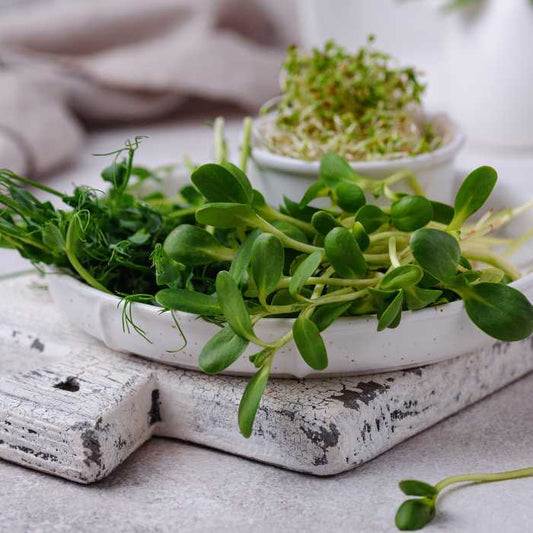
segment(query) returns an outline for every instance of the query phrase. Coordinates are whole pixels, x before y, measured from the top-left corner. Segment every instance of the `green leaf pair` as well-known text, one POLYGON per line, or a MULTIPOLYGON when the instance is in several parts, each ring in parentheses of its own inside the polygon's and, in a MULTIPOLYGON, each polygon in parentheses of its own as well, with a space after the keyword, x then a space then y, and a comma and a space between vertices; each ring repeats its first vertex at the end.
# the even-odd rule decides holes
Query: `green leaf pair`
POLYGON ((306 192, 299 203, 299 207, 303 208, 309 204, 314 199, 331 195, 339 207, 344 211, 348 213, 354 213, 367 202, 363 190, 356 184, 363 179, 358 176, 349 164, 341 157, 334 153, 328 153, 321 160, 319 175, 319 180, 311 185, 306 192))
POLYGON ((400 488, 406 495, 417 496, 421 498, 407 500, 400 505, 395 517, 395 524, 399 530, 417 530, 421 529, 431 522, 435 516, 436 512, 436 508, 435 501, 438 494, 438 489, 434 486, 418 480, 404 480, 399 483, 400 488))
MULTIPOLYGON (((415 232, 411 239, 411 249, 416 260, 426 273, 441 282, 442 286, 451 290, 460 295, 464 302, 465 308, 470 319, 483 331, 494 338, 505 341, 516 341, 527 337, 533 333, 533 307, 526 297, 519 291, 510 286, 499 283, 470 283, 466 277, 458 277, 458 269, 461 259, 459 244, 455 238, 448 233, 433 229, 424 228, 415 232)), ((422 296, 430 293, 418 293, 422 296)))

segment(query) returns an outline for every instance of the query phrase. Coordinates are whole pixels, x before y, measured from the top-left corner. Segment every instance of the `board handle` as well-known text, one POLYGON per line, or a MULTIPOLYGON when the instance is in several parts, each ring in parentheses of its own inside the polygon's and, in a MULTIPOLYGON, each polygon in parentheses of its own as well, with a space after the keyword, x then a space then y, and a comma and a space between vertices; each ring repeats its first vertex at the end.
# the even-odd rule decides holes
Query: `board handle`
POLYGON ((151 437, 160 420, 158 383, 155 374, 148 368, 114 359, 108 363, 102 360, 89 358, 40 368, 0 379, 0 458, 34 469, 56 475, 83 484, 95 482, 105 477, 134 451, 151 437))

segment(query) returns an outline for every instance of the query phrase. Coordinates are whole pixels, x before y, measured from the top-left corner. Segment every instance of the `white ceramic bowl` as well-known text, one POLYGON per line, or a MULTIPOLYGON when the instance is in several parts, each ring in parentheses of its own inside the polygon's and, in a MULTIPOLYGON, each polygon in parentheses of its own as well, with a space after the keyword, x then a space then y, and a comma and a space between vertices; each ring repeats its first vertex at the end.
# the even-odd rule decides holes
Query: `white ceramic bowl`
MULTIPOLYGON (((493 344, 494 340, 476 328, 467 317, 461 300, 446 305, 403 314, 400 326, 377 333, 377 321, 375 317, 345 317, 338 320, 323 333, 329 356, 329 365, 326 371, 318 374, 307 366, 298 353, 294 344, 290 343, 279 352, 273 364, 273 376, 302 377, 348 374, 360 374, 420 366, 462 355, 493 344)), ((96 290, 67 275, 50 275, 48 280, 51 293, 56 303, 71 322, 115 350, 136 354, 160 362, 191 369, 199 369, 198 360, 201 349, 210 337, 218 331, 218 327, 191 314, 178 312, 174 314, 187 339, 187 345, 182 349, 172 353, 183 344, 183 340, 168 312, 160 316, 158 307, 142 304, 134 304, 132 309, 135 322, 144 330, 152 342, 148 342, 132 330, 130 334, 122 329, 122 310, 119 306, 119 298, 96 290)), ((495 197, 490 203, 497 208, 518 205, 528 200, 532 193, 520 181, 506 180, 498 184, 495 197)), ((256 328, 257 335, 266 340, 273 340, 292 327, 292 319, 264 319, 256 328)), ((533 210, 509 224, 505 236, 521 235, 533 227, 533 210)), ((251 348, 228 369, 227 374, 250 374, 256 371, 247 356, 256 352, 257 348, 251 348)), ((515 263, 526 272, 533 264, 533 242, 529 242, 514 258, 515 263)), ((512 284, 533 301, 533 272, 512 284)), ((185 180, 185 172, 178 172, 165 187, 173 190, 185 180)))
MULTIPOLYGON (((432 152, 408 158, 389 160, 350 163, 353 169, 365 177, 377 179, 382 179, 400 170, 408 169, 414 172, 428 196, 432 199, 444 202, 451 202, 455 191, 454 160, 464 141, 464 136, 459 127, 447 115, 439 113, 426 116, 435 126, 437 133, 444 138, 444 145, 432 152)), ((268 202, 274 205, 283 204, 283 195, 298 201, 310 185, 317 181, 320 163, 316 161, 308 161, 287 157, 273 153, 261 147, 261 127, 265 122, 273 119, 272 114, 254 120, 254 145, 252 151, 252 158, 258 170, 257 184, 264 194, 268 202)), ((401 189, 405 190, 403 183, 401 189)))
MULTIPOLYGON (((493 344, 494 340, 476 328, 467 316, 461 301, 445 305, 403 314, 400 326, 377 333, 377 321, 375 317, 342 317, 322 334, 328 350, 329 364, 327 370, 318 374, 305 364, 292 341, 277 354, 272 370, 272 375, 302 377, 379 372, 424 365, 448 359, 493 344)), ((159 315, 159 308, 144 304, 133 304, 133 319, 148 334, 151 344, 133 331, 129 332, 122 330, 120 298, 96 290, 69 276, 52 274, 49 278, 49 287, 55 302, 72 322, 89 334, 101 340, 109 347, 118 351, 134 353, 156 361, 191 369, 199 369, 198 358, 202 347, 220 328, 191 314, 176 312, 175 317, 187 339, 187 345, 179 351, 173 352, 184 343, 169 313, 159 315)), ((292 319, 264 319, 256 328, 257 335, 267 341, 273 340, 292 327, 292 319)), ((231 374, 253 374, 256 370, 246 357, 256 352, 258 348, 250 348, 225 372, 231 374)), ((512 283, 529 298, 533 300, 533 273, 512 283)))

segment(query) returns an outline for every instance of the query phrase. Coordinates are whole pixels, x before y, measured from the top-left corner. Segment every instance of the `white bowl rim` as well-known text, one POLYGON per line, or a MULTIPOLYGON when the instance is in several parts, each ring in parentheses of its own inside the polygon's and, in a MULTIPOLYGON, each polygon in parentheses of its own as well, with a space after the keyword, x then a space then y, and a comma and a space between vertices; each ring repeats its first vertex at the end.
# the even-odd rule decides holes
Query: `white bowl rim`
MULTIPOLYGON (((355 171, 362 173, 390 170, 391 172, 402 169, 417 170, 434 166, 453 158, 465 143, 465 136, 460 126, 445 113, 441 112, 432 112, 424 114, 427 119, 439 118, 446 120, 450 127, 451 139, 444 145, 431 152, 410 157, 386 160, 348 162, 355 171)), ((309 161, 276 154, 255 144, 252 148, 252 158, 258 165, 279 170, 287 173, 307 175, 312 174, 318 175, 320 161, 309 161)), ((257 131, 257 125, 262 122, 271 119, 271 114, 254 118, 254 131, 257 131)))
MULTIPOLYGON (((429 319, 431 314, 435 318, 435 312, 439 311, 439 318, 443 318, 464 312, 463 300, 456 300, 456 301, 435 306, 428 307, 414 311, 406 311, 402 313, 402 323, 409 322, 415 322, 420 320, 429 319)), ((94 295, 98 294, 100 298, 116 304, 118 310, 120 302, 122 298, 114 294, 109 294, 94 288, 68 274, 62 273, 53 273, 54 277, 58 277, 78 291, 85 291, 94 295)), ((350 322, 353 324, 375 322, 377 325, 377 319, 375 315, 364 315, 360 316, 350 316, 340 317, 332 326, 336 323, 341 323, 350 322)), ((511 283, 509 285, 519 290, 523 287, 527 289, 531 288, 533 293, 533 273, 530 273, 511 283)), ((281 318, 268 318, 268 322, 274 325, 286 325, 287 328, 291 328, 295 318, 281 318)), ((163 309, 157 306, 140 302, 133 303, 137 309, 144 309, 149 312, 158 313, 163 309)), ((189 319, 196 319, 198 315, 181 311, 173 311, 178 318, 189 319)))

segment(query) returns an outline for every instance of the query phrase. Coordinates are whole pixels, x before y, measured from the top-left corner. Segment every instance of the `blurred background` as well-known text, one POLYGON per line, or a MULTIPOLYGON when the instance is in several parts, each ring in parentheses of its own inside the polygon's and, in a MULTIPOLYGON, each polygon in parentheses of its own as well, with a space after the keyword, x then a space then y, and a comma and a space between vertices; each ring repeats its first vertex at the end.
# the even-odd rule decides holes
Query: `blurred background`
MULTIPOLYGON (((202 162, 213 155, 209 121, 221 114, 227 117, 230 145, 237 146, 241 117, 256 114, 262 103, 279 93, 279 73, 286 47, 293 42, 309 49, 332 38, 353 51, 366 42, 368 34, 376 35, 376 47, 394 56, 402 65, 414 65, 424 72, 428 88, 424 102, 429 111, 445 111, 463 126, 469 143, 459 162, 464 170, 485 162, 522 177, 521 185, 532 189, 529 177, 533 168, 533 62, 530 51, 533 43, 533 1, 523 0, 149 0, 0 0, 0 165, 66 190, 79 183, 96 184, 103 162, 90 154, 116 149, 128 138, 141 133, 149 136, 138 155, 139 161, 149 165, 183 161, 184 156, 202 162)), ((0 274, 20 265, 15 253, 0 251, 0 274)))

